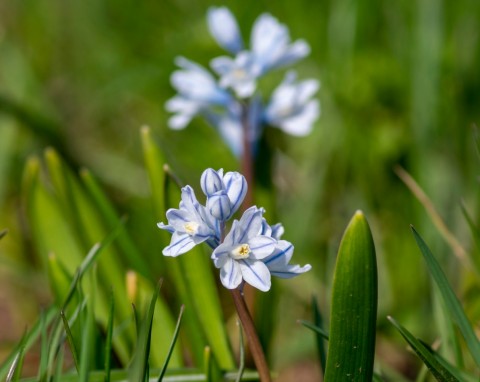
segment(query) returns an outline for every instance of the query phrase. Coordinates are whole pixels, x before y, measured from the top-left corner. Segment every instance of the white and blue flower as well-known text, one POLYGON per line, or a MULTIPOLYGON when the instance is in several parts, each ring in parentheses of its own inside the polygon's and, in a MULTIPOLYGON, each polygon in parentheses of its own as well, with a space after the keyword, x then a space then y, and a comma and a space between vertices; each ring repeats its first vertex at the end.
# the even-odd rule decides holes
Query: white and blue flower
POLYGON ((289 134, 297 136, 304 136, 310 133, 314 123, 318 118, 320 114, 320 109, 318 100, 311 98, 317 91, 319 87, 318 81, 312 79, 296 82, 296 73, 291 71, 286 74, 284 81, 274 90, 270 101, 264 111, 264 118, 267 123, 280 129, 289 134))
POLYGON ((182 190, 181 200, 179 209, 169 209, 166 214, 168 222, 168 226, 162 223, 158 223, 158 227, 172 233, 171 244, 164 248, 163 253, 166 256, 176 257, 187 252, 199 243, 206 242, 213 248, 218 245, 220 233, 217 222, 211 217, 206 209, 197 201, 194 191, 190 186, 185 186, 182 190))
POLYGON ((262 210, 256 207, 252 207, 245 211, 240 221, 234 220, 232 227, 222 243, 213 251, 212 258, 216 267, 220 269, 220 278, 223 285, 229 289, 235 289, 244 281, 262 291, 268 291, 271 286, 271 277, 269 269, 262 260, 272 254, 275 249, 277 241, 274 238, 260 234, 262 226, 262 210))
POLYGON ((232 88, 239 98, 247 98, 253 95, 256 89, 256 79, 260 76, 262 67, 257 62, 251 52, 247 51, 242 51, 234 58, 223 56, 213 59, 210 64, 212 68, 220 77, 220 86, 227 88, 232 88))
POLYGON ((271 15, 264 13, 258 17, 253 26, 251 37, 251 49, 257 63, 261 68, 262 75, 267 71, 292 64, 305 57, 310 53, 310 46, 303 40, 298 40, 291 44, 288 28, 271 15))
POLYGON ((207 14, 208 27, 212 35, 221 47, 233 54, 239 53, 243 48, 243 40, 242 40, 237 22, 235 18, 228 8, 224 7, 210 7, 207 14))
POLYGON ((277 242, 274 251, 268 256, 262 260, 270 271, 271 275, 281 278, 291 278, 308 271, 311 269, 311 265, 307 264, 302 267, 298 265, 290 264, 289 263, 293 255, 294 249, 293 243, 280 239, 284 232, 283 226, 279 223, 270 227, 264 218, 262 224, 261 234, 267 236, 274 238, 277 242))
POLYGON ((221 221, 226 221, 238 210, 246 195, 248 186, 244 176, 237 172, 228 172, 223 175, 223 169, 216 171, 210 168, 203 172, 200 183, 203 191, 207 198, 207 208, 211 215, 221 221))

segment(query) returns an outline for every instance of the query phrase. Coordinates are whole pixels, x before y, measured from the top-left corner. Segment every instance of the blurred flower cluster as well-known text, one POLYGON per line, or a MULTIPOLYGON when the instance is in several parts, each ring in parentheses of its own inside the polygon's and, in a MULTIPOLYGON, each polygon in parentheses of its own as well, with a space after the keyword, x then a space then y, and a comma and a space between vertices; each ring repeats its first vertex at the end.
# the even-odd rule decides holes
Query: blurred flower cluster
POLYGON ((312 98, 319 88, 319 82, 313 79, 298 81, 295 71, 287 72, 283 81, 273 92, 265 103, 257 88, 258 79, 272 70, 285 67, 295 63, 309 54, 311 47, 303 40, 291 41, 288 28, 271 15, 266 13, 259 16, 253 25, 250 41, 250 49, 246 48, 236 20, 230 11, 225 7, 211 7, 208 12, 207 19, 210 32, 220 46, 232 55, 216 57, 210 63, 210 67, 217 76, 198 64, 183 57, 176 57, 176 64, 180 68, 171 75, 171 82, 178 94, 166 102, 166 109, 174 114, 168 122, 171 129, 184 129, 194 116, 200 115, 207 119, 216 129, 237 157, 242 154, 245 138, 253 151, 265 125, 276 127, 291 135, 303 136, 308 134, 320 113, 319 101, 312 98))
POLYGON ((168 224, 158 223, 159 228, 166 230, 172 234, 171 243, 162 251, 165 256, 176 256, 186 253, 196 245, 203 242, 207 243, 213 250, 211 257, 216 267, 220 269, 221 282, 227 289, 236 289, 244 281, 263 291, 269 291, 271 284, 271 275, 283 278, 290 278, 310 270, 310 265, 301 266, 289 264, 295 247, 289 242, 281 239, 284 230, 281 224, 270 226, 263 216, 264 209, 253 206, 246 210, 239 220, 234 220, 228 233, 226 231, 226 223, 240 207, 247 192, 247 182, 239 172, 228 172, 224 174, 222 170, 206 169, 201 178, 201 188, 206 197, 206 206, 199 203, 192 188, 188 186, 182 188, 181 200, 179 209, 168 209, 167 214, 168 224))

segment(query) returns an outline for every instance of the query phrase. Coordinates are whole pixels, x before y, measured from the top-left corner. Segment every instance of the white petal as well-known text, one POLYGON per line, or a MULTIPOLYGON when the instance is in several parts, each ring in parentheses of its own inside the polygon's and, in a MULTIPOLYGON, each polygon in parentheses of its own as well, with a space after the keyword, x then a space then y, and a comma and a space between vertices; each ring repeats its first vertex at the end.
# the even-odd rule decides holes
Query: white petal
POLYGON ((312 128, 313 123, 319 118, 320 112, 319 104, 318 100, 312 100, 303 108, 302 112, 290 118, 288 118, 281 122, 278 127, 279 127, 285 132, 292 135, 297 136, 305 136, 309 134, 312 128))
POLYGON ((234 289, 238 287, 242 281, 242 272, 238 263, 235 261, 229 258, 222 267, 220 273, 220 278, 222 283, 226 288, 230 289, 234 289))
POLYGON ((273 253, 269 257, 264 259, 264 263, 267 265, 270 270, 280 270, 287 266, 290 261, 294 251, 294 246, 290 242, 283 240, 279 240, 273 253))
POLYGON ((302 40, 297 40, 284 51, 282 55, 278 57, 276 61, 271 64, 271 69, 285 66, 290 65, 294 63, 307 56, 310 52, 310 47, 306 41, 302 40))
POLYGON ((211 60, 210 65, 213 70, 219 75, 223 75, 230 72, 234 67, 235 63, 233 59, 229 57, 225 56, 221 56, 215 58, 211 60))
POLYGON ((310 264, 306 264, 305 266, 301 267, 298 265, 287 265, 284 269, 277 271, 271 270, 271 274, 274 276, 285 279, 292 278, 308 271, 312 268, 310 264))
POLYGON ((258 260, 263 259, 271 254, 275 249, 277 243, 275 239, 267 236, 262 236, 260 235, 250 239, 248 242, 249 247, 252 252, 250 257, 258 260))
POLYGON ((271 286, 271 277, 270 272, 265 264, 260 261, 250 261, 248 259, 239 261, 242 276, 245 281, 249 284, 262 291, 268 291, 271 286))
POLYGON ((234 54, 238 53, 243 48, 243 43, 236 20, 230 11, 225 7, 211 7, 208 11, 207 15, 208 25, 211 33, 220 46, 234 54))
POLYGON ((166 256, 170 256, 175 257, 182 254, 187 252, 195 246, 195 244, 192 239, 188 234, 182 233, 174 232, 172 236, 170 245, 164 248, 163 253, 166 256))
POLYGON ((219 220, 224 221, 230 217, 231 213, 231 208, 230 201, 225 190, 221 190, 210 196, 207 201, 207 207, 212 216, 219 220))
POLYGON ((256 236, 261 232, 262 224, 262 210, 258 209, 256 206, 252 206, 244 212, 238 224, 238 233, 234 239, 234 243, 246 243, 250 239, 256 236))
POLYGON ((237 172, 227 172, 223 179, 227 194, 231 204, 231 214, 237 211, 244 199, 247 192, 248 186, 245 177, 241 174, 237 172))
POLYGON ((224 187, 221 175, 216 171, 210 168, 209 168, 203 172, 201 176, 200 184, 203 191, 206 196, 210 196, 216 192, 222 190, 224 187))

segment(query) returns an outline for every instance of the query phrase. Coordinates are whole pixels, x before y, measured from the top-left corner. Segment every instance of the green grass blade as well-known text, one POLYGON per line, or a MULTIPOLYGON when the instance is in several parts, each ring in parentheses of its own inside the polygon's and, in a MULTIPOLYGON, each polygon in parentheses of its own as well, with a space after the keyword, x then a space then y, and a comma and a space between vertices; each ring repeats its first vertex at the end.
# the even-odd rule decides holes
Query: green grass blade
POLYGON ((78 354, 75 342, 68 320, 65 315, 65 312, 62 310, 60 313, 62 320, 69 345, 72 356, 77 372, 79 372, 79 361, 78 354))
MULTIPOLYGON (((108 199, 101 187, 91 173, 88 170, 84 169, 80 171, 80 176, 86 188, 100 212, 100 213, 107 223, 109 229, 115 228, 118 224, 119 218, 112 204, 108 199)), ((125 255, 132 266, 140 273, 147 277, 151 276, 150 268, 137 248, 127 231, 122 224, 120 234, 118 235, 117 242, 118 245, 125 255)))
POLYGON ((325 375, 325 382, 343 382, 347 381, 366 382, 372 382, 375 346, 377 299, 377 271, 375 250, 373 240, 368 223, 362 212, 357 211, 351 220, 343 236, 337 258, 333 284, 330 323, 330 335, 328 353, 325 375))
POLYGON ((179 332, 184 310, 184 306, 182 305, 180 309, 180 311, 174 333, 165 362, 162 368, 159 376, 157 380, 159 382, 163 380, 165 374, 172 354, 174 349, 179 332))
POLYGON ((149 361, 151 338, 153 318, 154 317, 155 307, 161 286, 162 281, 160 281, 151 298, 149 306, 145 316, 140 324, 139 334, 130 371, 131 371, 129 380, 133 382, 143 382, 149 373, 149 361))
POLYGON ((237 319, 237 325, 239 329, 239 334, 240 342, 239 347, 240 345, 239 352, 239 362, 238 375, 235 382, 240 382, 245 371, 245 348, 243 332, 240 322, 237 319))
POLYGON ((6 236, 6 235, 8 232, 8 230, 6 229, 4 229, 0 231, 0 239, 1 239, 6 236))
POLYGON ((110 303, 109 318, 107 328, 105 344, 105 382, 110 382, 111 371, 112 349, 112 341, 114 321, 114 313, 115 305, 113 295, 113 290, 111 293, 110 303))
POLYGON ((41 319, 41 354, 39 368, 39 378, 45 374, 49 365, 48 364, 48 351, 47 328, 44 311, 43 313, 42 311, 40 321, 41 319))
POLYGON ((317 345, 317 349, 319 356, 321 367, 323 374, 326 368, 326 349, 324 340, 328 340, 328 334, 322 329, 323 325, 323 320, 316 298, 312 295, 312 311, 315 327, 321 330, 320 332, 315 329, 317 333, 316 339, 317 345), (326 335, 326 339, 321 333, 322 332, 326 335))
MULTIPOLYGON (((203 360, 204 348, 207 343, 202 327, 195 313, 195 307, 193 299, 185 282, 184 274, 181 265, 180 259, 163 259, 168 273, 175 287, 177 297, 180 302, 185 305, 187 310, 184 315, 184 327, 188 337, 192 355, 196 364, 200 364, 203 360)), ((165 220, 165 201, 166 195, 177 192, 178 188, 173 187, 169 187, 167 193, 165 189, 168 177, 166 177, 163 169, 164 159, 160 151, 152 139, 149 128, 145 127, 141 129, 141 137, 145 163, 148 174, 151 189, 153 208, 155 215, 152 224, 165 220)), ((159 240, 164 246, 168 241, 168 234, 159 230, 159 240)))
POLYGON ((320 337, 321 338, 328 341, 329 340, 329 336, 327 332, 321 328, 315 325, 308 321, 304 320, 298 320, 298 323, 313 331, 319 335, 320 337))
POLYGON ((426 347, 423 343, 418 340, 407 330, 398 323, 391 317, 388 317, 389 321, 393 324, 400 333, 426 365, 437 380, 443 382, 461 382, 441 365, 433 355, 430 349, 426 347))
POLYGON ((195 312, 200 322, 213 354, 219 365, 222 369, 229 370, 235 368, 235 364, 231 348, 229 343, 219 297, 214 278, 210 256, 206 254, 202 246, 196 246, 188 253, 181 257, 174 259, 181 264, 183 276, 183 281, 187 286, 194 305, 195 312))
POLYGON ((457 325, 465 340, 472 356, 477 366, 480 366, 480 343, 458 299, 450 286, 448 281, 439 264, 424 241, 423 240, 413 227, 411 227, 416 241, 427 264, 430 273, 439 289, 448 311, 454 321, 457 325))
MULTIPOLYGON (((18 351, 14 355, 13 359, 7 370, 5 381, 10 382, 18 379, 18 376, 21 374, 23 361, 24 357, 27 339, 27 335, 24 335, 21 340, 18 347, 18 351)), ((40 319, 43 321, 43 317, 40 319)), ((43 322, 42 326, 43 328, 43 322)))
POLYGON ((45 325, 49 326, 58 314, 58 308, 51 306, 45 313, 45 318, 39 318, 33 326, 24 336, 20 342, 6 358, 4 362, 0 366, 0 380, 4 380, 6 377, 20 350, 24 347, 27 352, 33 344, 37 341, 42 332, 43 325, 42 321, 43 319, 45 325))

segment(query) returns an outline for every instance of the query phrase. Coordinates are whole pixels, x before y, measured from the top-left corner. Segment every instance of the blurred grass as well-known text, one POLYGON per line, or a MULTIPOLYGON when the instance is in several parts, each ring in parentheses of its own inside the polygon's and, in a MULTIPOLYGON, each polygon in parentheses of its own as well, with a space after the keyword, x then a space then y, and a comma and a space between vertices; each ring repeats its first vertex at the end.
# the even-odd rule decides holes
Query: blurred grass
MULTIPOLYGON (((314 264, 312 273, 278 286, 282 289, 282 306, 289 312, 279 317, 274 344, 282 346, 291 357, 276 355, 278 361, 295 360, 315 353, 315 339, 297 342, 281 333, 308 309, 311 290, 326 290, 319 298, 321 310, 326 311, 335 253, 348 217, 359 207, 368 215, 376 238, 380 284, 379 326, 386 336, 392 336, 392 328, 384 323, 387 312, 424 339, 434 331, 422 324, 422 317, 428 314, 429 283, 408 228, 413 223, 451 274, 448 278, 468 292, 466 309, 473 322, 480 320, 480 311, 474 297, 479 285, 461 281, 463 275, 447 244, 440 239, 424 209, 392 171, 398 163, 417 180, 455 236, 470 250, 473 244, 459 205, 462 198, 474 222, 478 223, 480 208, 478 186, 479 165, 471 125, 480 122, 480 4, 477 0, 400 2, 333 0, 318 2, 280 0, 273 3, 249 1, 227 4, 239 18, 243 35, 247 39, 252 23, 260 12, 269 11, 289 26, 292 38, 305 38, 312 47, 312 55, 298 66, 300 77, 319 78, 322 115, 311 136, 304 138, 288 138, 276 130, 268 132, 268 144, 276 146, 273 173, 277 190, 268 211, 286 226, 286 238, 296 245, 296 262, 314 264)), ((34 320, 32 302, 49 300, 37 285, 47 286, 43 276, 37 277, 40 264, 38 252, 19 192, 24 164, 32 154, 41 156, 46 146, 51 146, 65 158, 74 171, 85 165, 106 191, 119 213, 130 216, 125 228, 147 263, 152 280, 164 273, 156 214, 152 211, 147 174, 144 169, 138 129, 147 123, 170 165, 181 179, 197 188, 199 176, 204 167, 236 169, 239 165, 210 127, 196 119, 185 131, 174 132, 165 127, 168 116, 162 105, 174 93, 168 82, 175 56, 184 55, 206 66, 212 57, 224 54, 207 32, 205 10, 215 2, 105 0, 76 2, 14 0, 0 3, 0 226, 10 231, 0 244, 0 298, 16 295, 10 291, 23 287, 33 293, 24 303, 8 303, 2 315, 12 328, 9 334, 0 330, 0 349, 20 337, 25 324, 34 320)), ((77 237, 78 247, 67 248, 80 256, 87 244, 77 237)), ((282 75, 277 73, 265 81, 266 93, 282 75)), ((62 234, 55 228, 55 235, 70 235, 66 226, 62 234)), ((42 193, 45 203, 51 203, 48 193, 42 193)), ((224 304, 226 315, 231 314, 231 306, 224 304)))

